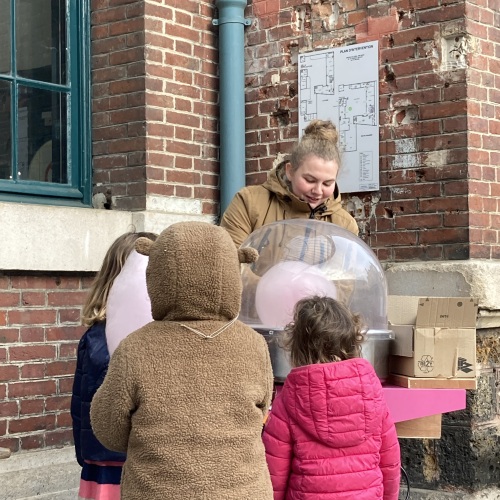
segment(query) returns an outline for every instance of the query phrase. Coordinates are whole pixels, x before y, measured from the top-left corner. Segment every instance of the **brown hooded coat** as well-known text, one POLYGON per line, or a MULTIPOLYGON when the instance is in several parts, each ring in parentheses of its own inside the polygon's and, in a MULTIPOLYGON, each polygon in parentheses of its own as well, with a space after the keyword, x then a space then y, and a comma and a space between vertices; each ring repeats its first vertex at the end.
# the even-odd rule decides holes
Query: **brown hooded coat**
POLYGON ((226 210, 222 217, 220 225, 228 231, 238 248, 252 232, 267 224, 283 220, 301 218, 313 218, 321 221, 333 223, 348 230, 357 235, 359 231, 356 221, 341 205, 341 198, 337 185, 333 194, 326 202, 312 210, 306 202, 302 201, 292 193, 285 177, 285 162, 269 172, 267 181, 261 185, 245 187, 237 193, 226 210))
POLYGON ((263 418, 269 406, 272 392, 272 372, 268 349, 263 337, 239 321, 230 322, 239 314, 241 297, 240 261, 250 262, 257 256, 248 250, 238 253, 226 230, 200 221, 175 224, 164 230, 156 242, 138 240, 136 247, 140 253, 149 254, 147 281, 154 321, 134 332, 121 342, 112 357, 106 378, 93 399, 91 410, 92 427, 99 440, 108 448, 127 452, 121 487, 122 499, 159 500, 272 500, 273 493, 261 438, 263 418), (211 338, 202 337, 223 329, 211 338))

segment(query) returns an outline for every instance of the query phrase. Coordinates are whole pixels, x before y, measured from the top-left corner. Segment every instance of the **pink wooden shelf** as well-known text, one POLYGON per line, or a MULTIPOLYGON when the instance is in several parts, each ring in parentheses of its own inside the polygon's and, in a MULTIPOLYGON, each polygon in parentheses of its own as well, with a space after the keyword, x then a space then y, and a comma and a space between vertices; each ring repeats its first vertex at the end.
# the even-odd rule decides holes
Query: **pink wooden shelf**
POLYGON ((466 407, 466 389, 420 389, 406 388, 394 386, 383 386, 383 389, 388 407, 394 422, 400 422, 463 409, 466 407))

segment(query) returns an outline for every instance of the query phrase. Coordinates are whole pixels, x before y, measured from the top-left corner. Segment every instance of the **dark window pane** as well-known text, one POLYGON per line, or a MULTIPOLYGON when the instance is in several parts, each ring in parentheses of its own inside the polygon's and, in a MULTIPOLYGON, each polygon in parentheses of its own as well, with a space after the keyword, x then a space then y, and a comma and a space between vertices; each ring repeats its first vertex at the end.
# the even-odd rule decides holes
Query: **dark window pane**
POLYGON ((66 0, 16 0, 16 66, 18 75, 26 78, 60 84, 66 84, 66 50, 67 46, 66 33, 66 0))
POLYGON ((0 179, 10 179, 12 175, 11 160, 12 143, 11 136, 11 84, 0 80, 0 179))
POLYGON ((22 86, 19 86, 18 115, 18 179, 65 184, 67 183, 67 145, 66 134, 67 126, 66 113, 67 107, 66 102, 67 96, 61 93, 22 86))
POLYGON ((0 73, 7 74, 11 74, 11 23, 10 4, 10 0, 0 0, 0 73))

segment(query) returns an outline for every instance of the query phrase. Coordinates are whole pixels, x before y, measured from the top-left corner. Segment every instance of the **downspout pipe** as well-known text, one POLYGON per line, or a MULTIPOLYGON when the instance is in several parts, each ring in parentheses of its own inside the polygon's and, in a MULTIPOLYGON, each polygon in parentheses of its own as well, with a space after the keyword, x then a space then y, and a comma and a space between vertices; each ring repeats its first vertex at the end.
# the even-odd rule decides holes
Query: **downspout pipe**
POLYGON ((245 184, 245 140, 244 51, 244 27, 250 25, 251 21, 244 18, 244 10, 247 4, 247 0, 216 0, 215 4, 218 10, 218 19, 213 19, 213 24, 219 27, 219 101, 220 115, 219 119, 220 149, 219 153, 220 163, 220 215, 224 212, 234 196, 245 184))

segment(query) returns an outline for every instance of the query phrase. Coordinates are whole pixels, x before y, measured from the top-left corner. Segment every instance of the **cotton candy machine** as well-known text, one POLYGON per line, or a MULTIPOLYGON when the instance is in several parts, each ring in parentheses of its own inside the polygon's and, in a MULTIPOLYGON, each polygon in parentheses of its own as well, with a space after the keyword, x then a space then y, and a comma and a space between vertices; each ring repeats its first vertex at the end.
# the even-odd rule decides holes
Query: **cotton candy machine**
POLYGON ((292 320, 293 308, 297 301, 311 295, 330 296, 341 301, 353 312, 360 314, 365 326, 365 341, 362 346, 362 356, 371 362, 382 383, 387 379, 390 340, 394 338, 393 334, 388 328, 386 308, 387 296, 387 285, 383 271, 375 254, 362 240, 348 231, 334 224, 306 219, 293 219, 269 224, 253 232, 241 246, 256 248, 260 254, 256 263, 242 265, 243 294, 240 320, 255 329, 265 337, 268 343, 276 382, 283 382, 291 368, 287 353, 280 347, 279 338, 285 326, 292 320))

